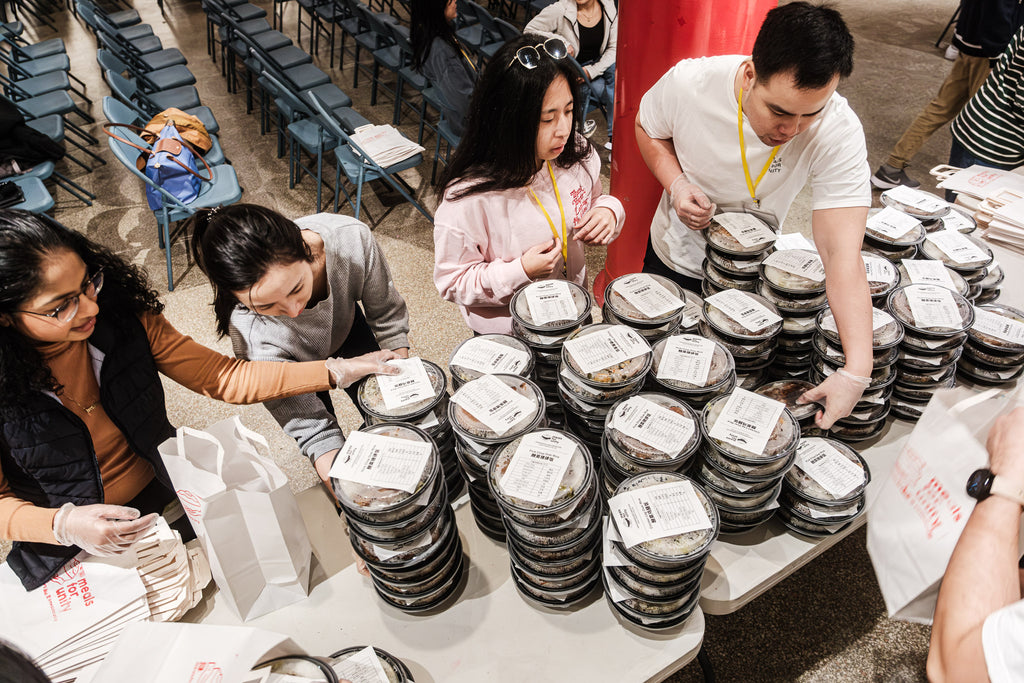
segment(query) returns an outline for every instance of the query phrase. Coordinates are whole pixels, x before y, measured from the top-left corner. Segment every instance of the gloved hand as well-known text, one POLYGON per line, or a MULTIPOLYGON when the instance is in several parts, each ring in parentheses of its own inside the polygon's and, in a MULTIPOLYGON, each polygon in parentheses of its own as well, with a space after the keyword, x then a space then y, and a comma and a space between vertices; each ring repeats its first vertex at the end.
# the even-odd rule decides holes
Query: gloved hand
POLYGON ((835 421, 849 415, 871 381, 871 377, 861 377, 848 372, 843 369, 839 369, 814 388, 809 390, 799 397, 797 402, 802 404, 812 402, 822 403, 825 407, 824 411, 818 411, 815 417, 815 424, 822 429, 830 429, 835 421))
POLYGON ((58 511, 54 518, 53 529, 57 541, 63 546, 77 546, 93 555, 104 556, 119 554, 126 549, 153 524, 158 515, 154 512, 141 518, 139 510, 130 507, 102 504, 79 506, 67 502, 58 511))
POLYGON ((349 359, 341 358, 329 358, 324 362, 335 383, 336 388, 346 388, 355 382, 370 374, 378 374, 393 375, 400 374, 400 369, 392 365, 388 365, 386 361, 401 357, 392 350, 380 350, 349 359))
POLYGON ((716 207, 699 187, 691 183, 685 174, 681 173, 673 182, 669 189, 670 198, 672 206, 680 220, 685 226, 693 230, 708 228, 716 207))

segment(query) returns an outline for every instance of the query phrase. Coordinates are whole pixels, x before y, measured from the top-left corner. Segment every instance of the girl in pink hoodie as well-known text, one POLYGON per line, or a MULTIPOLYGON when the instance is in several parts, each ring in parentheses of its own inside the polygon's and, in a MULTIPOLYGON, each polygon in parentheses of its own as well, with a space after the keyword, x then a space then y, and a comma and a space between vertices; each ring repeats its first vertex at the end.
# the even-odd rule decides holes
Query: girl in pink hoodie
POLYGON ((479 333, 510 332, 509 303, 514 290, 531 281, 543 279, 568 279, 585 286, 586 278, 583 244, 606 245, 618 236, 625 216, 621 201, 602 192, 599 158, 588 141, 576 132, 582 119, 576 76, 566 57, 566 45, 559 39, 528 35, 508 43, 490 60, 479 81, 471 103, 464 135, 441 181, 443 198, 435 214, 435 284, 443 298, 459 304, 469 327, 479 333))

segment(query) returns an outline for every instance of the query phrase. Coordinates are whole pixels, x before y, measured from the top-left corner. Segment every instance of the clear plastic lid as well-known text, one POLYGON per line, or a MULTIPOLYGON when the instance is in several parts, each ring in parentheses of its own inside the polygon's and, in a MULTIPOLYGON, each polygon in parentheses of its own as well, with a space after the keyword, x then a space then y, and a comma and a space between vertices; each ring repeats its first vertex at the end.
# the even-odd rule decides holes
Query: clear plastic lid
POLYGON ((563 330, 577 326, 589 315, 591 304, 591 298, 588 292, 582 287, 573 282, 563 281, 568 286, 576 311, 575 317, 545 322, 538 322, 530 309, 529 298, 529 293, 539 287, 543 287, 551 281, 546 280, 536 281, 522 287, 515 292, 510 303, 510 311, 514 320, 526 329, 542 333, 563 330))
MULTIPOLYGON (((453 401, 449 402, 450 421, 460 434, 480 443, 489 443, 504 442, 534 428, 542 419, 545 407, 545 399, 540 389, 532 381, 516 375, 496 374, 491 376, 529 401, 530 409, 518 416, 516 422, 503 433, 499 434, 463 406, 453 401)), ((503 402, 503 397, 494 396, 495 404, 487 406, 487 410, 493 412, 501 407, 497 404, 503 402)), ((460 391, 478 381, 485 381, 479 378, 468 383, 460 391)))
POLYGON ((828 305, 827 294, 823 292, 806 296, 799 296, 774 290, 768 282, 763 280, 758 282, 757 293, 773 304, 782 313, 793 313, 806 316, 816 312, 828 305))
POLYGON ((699 335, 688 335, 676 335, 658 341, 653 348, 652 372, 658 382, 674 389, 685 392, 691 391, 700 393, 721 385, 731 379, 735 368, 735 362, 732 355, 724 345, 712 339, 707 340, 715 345, 708 372, 707 381, 700 385, 681 379, 658 376, 665 350, 671 340, 678 337, 685 340, 702 339, 699 335))
MULTIPOLYGON (((904 329, 900 321, 885 311, 872 310, 873 318, 881 323, 878 327, 873 330, 872 347, 876 351, 890 348, 900 343, 904 337, 904 329)), ((817 331, 831 343, 841 348, 841 341, 833 313, 829 307, 820 312, 816 320, 817 331)))
MULTIPOLYGON (((952 281, 953 285, 952 291, 956 292, 962 296, 966 297, 969 291, 969 284, 963 275, 947 266, 946 273, 952 281)), ((898 266, 900 277, 899 283, 905 285, 914 284, 905 265, 901 262, 898 266)))
POLYGON ((756 285, 757 280, 757 276, 735 276, 719 269, 706 258, 702 264, 702 271, 705 281, 712 283, 719 289, 740 289, 746 291, 753 291, 756 285))
MULTIPOLYGON (((897 237, 885 233, 874 228, 869 221, 865 227, 865 237, 874 242, 888 247, 903 248, 919 244, 925 236, 926 232, 924 224, 918 223, 901 235, 897 237)), ((880 209, 871 209, 869 212, 869 218, 882 210, 880 209)))
MULTIPOLYGON (((961 239, 971 243, 981 253, 973 255, 968 254, 961 257, 950 255, 940 247, 936 240, 942 239, 946 232, 936 232, 928 235, 921 246, 921 252, 926 258, 941 261, 948 267, 958 271, 966 276, 969 272, 978 270, 990 264, 994 258, 991 248, 982 240, 973 235, 957 233, 961 239)), ((987 273, 981 273, 983 279, 987 273)))
MULTIPOLYGON (((717 307, 705 300, 703 310, 704 318, 711 328, 720 333, 734 338, 753 341, 767 339, 776 335, 782 329, 782 321, 778 320, 756 330, 752 331, 717 307)), ((765 308, 772 314, 778 317, 778 309, 768 300, 757 294, 735 290, 738 295, 749 298, 752 303, 759 304, 765 308)))
POLYGON ((528 514, 541 514, 562 510, 571 506, 584 496, 593 477, 593 462, 588 450, 579 439, 564 431, 551 429, 539 429, 528 435, 521 436, 501 447, 489 464, 488 475, 490 490, 504 504, 515 510, 528 514), (557 492, 551 502, 545 505, 509 495, 503 486, 502 480, 524 438, 535 435, 540 438, 549 433, 571 439, 576 445, 568 465, 558 485, 557 492))
POLYGON ((968 333, 969 338, 976 344, 993 351, 1008 354, 1016 354, 1024 352, 1024 340, 1017 331, 1022 327, 1013 323, 1024 324, 1024 311, 1002 304, 988 304, 978 307, 982 316, 986 313, 998 316, 1007 321, 1000 327, 980 324, 977 320, 968 333))
MULTIPOLYGON (((507 334, 485 334, 472 337, 460 343, 455 349, 450 357, 449 364, 449 371, 452 377, 464 382, 468 382, 485 374, 479 367, 467 367, 454 362, 463 350, 474 348, 487 348, 488 343, 504 346, 527 355, 527 361, 514 373, 527 378, 532 371, 534 365, 533 354, 529 346, 521 340, 507 334)), ((506 368, 498 372, 510 372, 506 368)))
POLYGON ((665 394, 646 392, 620 400, 613 406, 606 419, 606 435, 618 450, 631 459, 661 464, 675 460, 684 460, 692 454, 699 444, 701 437, 696 413, 688 405, 677 399, 665 394), (672 444, 673 453, 662 449, 662 444, 665 440, 665 435, 655 432, 665 426, 649 421, 638 427, 622 425, 622 417, 626 409, 639 399, 646 400, 679 416, 680 420, 690 425, 692 429, 684 442, 679 433, 672 444), (648 432, 651 436, 645 439, 638 432, 648 432))
POLYGON ((814 388, 814 384, 803 380, 791 379, 784 379, 766 383, 755 389, 755 393, 784 403, 798 421, 813 417, 820 407, 818 403, 798 403, 797 399, 807 391, 814 388))
MULTIPOLYGON (((774 238, 769 241, 762 242, 749 247, 745 246, 738 240, 719 222, 718 216, 712 218, 711 224, 702 232, 708 244, 714 249, 727 255, 748 257, 767 251, 774 243, 774 238)), ((752 215, 749 217, 760 223, 767 229, 777 233, 766 223, 752 215)))
POLYGON ((627 549, 627 553, 636 555, 643 559, 651 560, 660 565, 667 563, 685 563, 705 555, 718 534, 720 523, 717 509, 700 484, 685 476, 674 472, 649 472, 626 479, 615 489, 615 495, 668 483, 687 481, 691 483, 700 503, 712 524, 712 528, 684 533, 643 542, 627 549))
POLYGON ((378 419, 389 420, 397 420, 417 416, 431 409, 441 401, 447 389, 447 379, 439 366, 422 358, 421 360, 434 392, 434 397, 395 409, 389 409, 385 404, 376 375, 368 375, 359 386, 357 395, 359 406, 367 413, 378 419))
POLYGON ((886 304, 886 310, 909 330, 922 334, 941 336, 950 336, 965 332, 972 324, 974 320, 974 312, 972 306, 965 298, 954 292, 947 290, 952 298, 958 319, 956 324, 944 325, 930 324, 926 321, 917 321, 911 308, 908 294, 912 295, 924 288, 930 288, 926 285, 907 285, 896 290, 889 295, 886 304))
POLYGON ((647 273, 634 273, 621 276, 611 281, 605 289, 605 304, 617 318, 625 323, 656 327, 667 323, 677 317, 685 306, 686 300, 684 290, 672 280, 659 275, 647 273), (679 305, 670 308, 667 302, 669 296, 679 300, 679 305), (646 314, 640 307, 647 309, 646 314))
POLYGON ((919 190, 910 190, 904 187, 897 187, 882 192, 879 199, 883 205, 896 209, 921 220, 930 220, 945 216, 950 210, 950 205, 940 196, 919 190))
POLYGON ((731 395, 723 395, 713 399, 704 407, 701 418, 702 430, 707 441, 717 450, 740 462, 763 463, 767 461, 774 461, 787 457, 795 449, 800 437, 800 428, 794 416, 788 409, 784 409, 775 424, 764 448, 759 452, 755 453, 728 442, 710 436, 710 432, 717 421, 731 395))
POLYGON ((563 344, 561 357, 564 364, 584 383, 597 387, 621 387, 639 381, 647 372, 651 366, 652 356, 649 344, 634 330, 626 326, 598 323, 585 326, 571 335, 566 341, 584 338, 590 335, 615 328, 636 336, 646 350, 639 355, 597 370, 585 370, 567 346, 563 344))
POLYGON ((820 258, 816 252, 804 249, 789 249, 774 252, 762 262, 760 270, 761 276, 777 291, 794 294, 811 294, 825 291, 825 282, 823 278, 819 280, 792 272, 772 263, 778 258, 803 258, 809 260, 816 260, 820 265, 820 258))
POLYGON ((760 273, 760 264, 766 256, 766 252, 762 252, 746 257, 734 257, 715 250, 708 245, 705 249, 706 258, 718 269, 730 275, 754 277, 760 273))

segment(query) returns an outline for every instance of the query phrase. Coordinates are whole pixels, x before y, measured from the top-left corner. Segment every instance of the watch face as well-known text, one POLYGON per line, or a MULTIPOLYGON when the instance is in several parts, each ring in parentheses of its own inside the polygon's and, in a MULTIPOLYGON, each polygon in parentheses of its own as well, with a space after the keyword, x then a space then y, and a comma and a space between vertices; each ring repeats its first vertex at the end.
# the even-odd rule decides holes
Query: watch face
POLYGON ((968 495, 978 500, 983 500, 989 496, 993 478, 991 471, 986 469, 979 469, 972 474, 968 480, 966 488, 968 495))

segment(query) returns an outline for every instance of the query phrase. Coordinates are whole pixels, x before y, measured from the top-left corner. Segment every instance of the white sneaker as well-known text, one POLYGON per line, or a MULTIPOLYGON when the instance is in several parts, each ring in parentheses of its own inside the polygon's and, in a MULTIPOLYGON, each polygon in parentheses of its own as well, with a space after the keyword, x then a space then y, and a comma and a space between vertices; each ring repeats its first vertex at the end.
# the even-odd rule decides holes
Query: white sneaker
POLYGON ((612 142, 609 140, 604 144, 604 148, 607 150, 611 151, 612 149, 612 142))
POLYGON ((951 44, 945 49, 944 58, 947 60, 954 61, 958 57, 960 53, 958 49, 955 45, 951 44))
POLYGON ((588 119, 583 123, 582 133, 586 138, 590 138, 596 130, 597 122, 593 119, 588 119))

